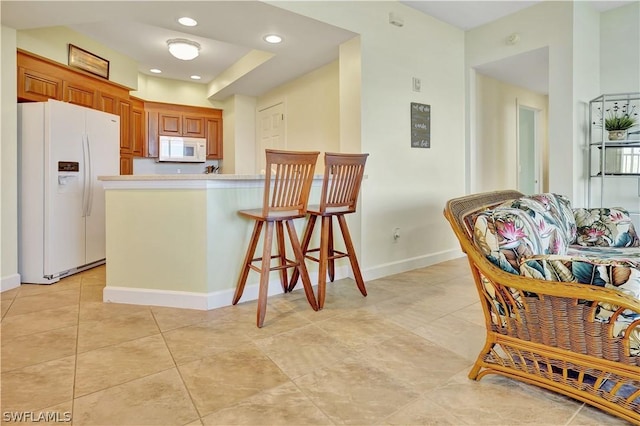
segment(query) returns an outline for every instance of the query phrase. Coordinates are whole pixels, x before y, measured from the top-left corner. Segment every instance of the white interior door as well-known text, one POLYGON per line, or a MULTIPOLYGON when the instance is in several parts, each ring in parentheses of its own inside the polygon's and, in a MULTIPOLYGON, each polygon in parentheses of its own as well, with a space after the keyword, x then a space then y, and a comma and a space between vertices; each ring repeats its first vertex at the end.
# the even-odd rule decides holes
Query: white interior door
POLYGON ((525 194, 535 194, 541 192, 541 171, 540 150, 538 142, 537 125, 538 119, 537 115, 538 111, 518 104, 517 120, 518 136, 517 154, 518 158, 517 174, 518 190, 525 194))
POLYGON ((256 172, 260 174, 265 174, 265 149, 277 149, 281 150, 286 149, 284 118, 284 103, 279 103, 269 107, 258 111, 257 117, 258 141, 259 146, 256 152, 256 172))
POLYGON ((102 183, 96 178, 100 176, 119 175, 120 123, 118 116, 95 110, 88 110, 87 115, 86 137, 90 155, 89 176, 90 190, 88 208, 86 218, 86 264, 105 259, 106 255, 105 210, 105 194, 102 183))

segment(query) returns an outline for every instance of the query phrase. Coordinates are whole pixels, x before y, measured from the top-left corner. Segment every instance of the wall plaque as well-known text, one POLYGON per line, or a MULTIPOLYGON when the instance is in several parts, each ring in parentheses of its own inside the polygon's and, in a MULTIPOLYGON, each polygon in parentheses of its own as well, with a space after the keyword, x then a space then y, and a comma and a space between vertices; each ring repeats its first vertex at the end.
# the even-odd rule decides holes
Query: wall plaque
POLYGON ((410 113, 411 119, 411 147, 420 148, 430 148, 430 118, 431 110, 430 105, 415 103, 411 103, 411 109, 410 113))
POLYGON ((77 68, 107 79, 109 78, 109 61, 102 58, 76 46, 69 43, 68 64, 71 67, 77 68))

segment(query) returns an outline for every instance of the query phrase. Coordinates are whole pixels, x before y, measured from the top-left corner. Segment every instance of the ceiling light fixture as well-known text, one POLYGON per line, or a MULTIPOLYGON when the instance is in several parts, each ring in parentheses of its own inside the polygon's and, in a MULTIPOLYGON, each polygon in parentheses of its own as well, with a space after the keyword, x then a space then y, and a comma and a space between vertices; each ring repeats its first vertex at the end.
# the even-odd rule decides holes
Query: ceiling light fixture
POLYGON ((197 75, 191 75, 190 78, 194 80, 200 80, 201 78, 201 76, 197 75))
POLYGON ((179 39, 171 39, 167 41, 168 48, 170 53, 175 57, 182 60, 191 60, 195 58, 199 55, 200 45, 199 43, 190 40, 177 38, 179 39))
POLYGON ((197 25, 197 21, 191 18, 187 17, 182 17, 178 19, 178 21, 179 23, 184 26, 192 27, 197 25))
POLYGON ((271 35, 266 35, 264 38, 265 41, 272 44, 277 44, 281 42, 282 42, 282 37, 279 36, 274 34, 269 34, 271 35))
POLYGON ((153 68, 149 70, 151 73, 157 74, 160 74, 162 71, 161 70, 156 68, 153 68))

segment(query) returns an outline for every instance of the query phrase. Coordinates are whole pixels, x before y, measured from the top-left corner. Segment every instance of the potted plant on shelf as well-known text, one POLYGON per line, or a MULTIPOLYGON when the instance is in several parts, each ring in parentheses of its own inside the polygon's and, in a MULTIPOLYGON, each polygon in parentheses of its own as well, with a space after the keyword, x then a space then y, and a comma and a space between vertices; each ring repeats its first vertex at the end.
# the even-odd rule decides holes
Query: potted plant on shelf
POLYGON ((635 110, 636 106, 634 105, 625 104, 619 105, 616 101, 613 106, 606 110, 606 114, 604 122, 605 128, 608 132, 608 139, 614 141, 627 139, 627 131, 637 123, 637 118, 638 114, 635 110))

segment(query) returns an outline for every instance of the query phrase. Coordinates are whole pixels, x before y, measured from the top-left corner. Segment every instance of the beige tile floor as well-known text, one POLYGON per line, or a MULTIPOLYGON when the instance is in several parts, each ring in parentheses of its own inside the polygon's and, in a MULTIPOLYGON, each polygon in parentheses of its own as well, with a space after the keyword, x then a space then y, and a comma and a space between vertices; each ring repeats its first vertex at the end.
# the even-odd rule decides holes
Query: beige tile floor
POLYGON ((265 327, 255 328, 255 301, 209 311, 101 303, 106 268, 95 268, 49 286, 25 285, 1 294, 1 421, 6 424, 10 414, 28 412, 33 417, 70 413, 73 425, 304 425, 308 424, 399 425, 439 424, 462 425, 584 425, 621 424, 625 422, 563 396, 492 374, 475 383, 466 376, 484 340, 483 318, 464 258, 368 282, 369 297, 362 297, 351 279, 329 283, 325 309, 315 313, 308 305, 302 290, 269 298, 265 327))

